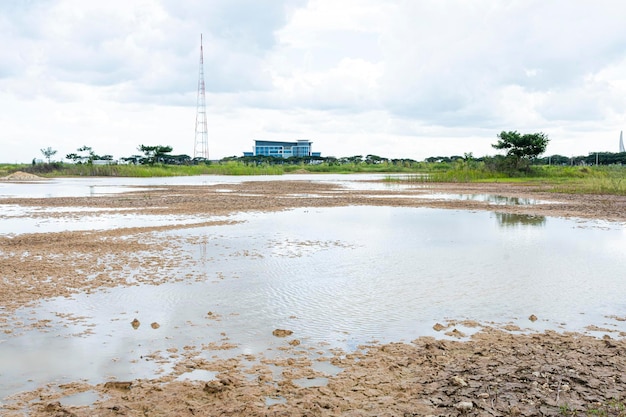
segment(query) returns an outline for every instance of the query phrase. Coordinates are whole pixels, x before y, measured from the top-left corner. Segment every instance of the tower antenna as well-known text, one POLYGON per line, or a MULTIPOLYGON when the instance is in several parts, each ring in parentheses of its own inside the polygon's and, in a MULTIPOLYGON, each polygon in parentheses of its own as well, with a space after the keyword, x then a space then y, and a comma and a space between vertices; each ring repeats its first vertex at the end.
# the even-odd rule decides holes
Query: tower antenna
POLYGON ((205 88, 203 64, 203 56, 202 35, 201 33, 200 52, 199 77, 198 80, 197 103, 194 151, 194 158, 203 158, 208 160, 209 156, 208 147, 208 135, 207 126, 206 107, 205 88))

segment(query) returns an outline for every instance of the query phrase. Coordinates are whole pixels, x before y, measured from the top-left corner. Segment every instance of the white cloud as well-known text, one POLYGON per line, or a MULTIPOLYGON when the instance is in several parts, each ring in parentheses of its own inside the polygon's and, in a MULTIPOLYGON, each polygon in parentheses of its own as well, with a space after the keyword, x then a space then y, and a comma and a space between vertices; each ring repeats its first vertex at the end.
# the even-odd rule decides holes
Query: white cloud
POLYGON ((337 156, 364 154, 422 159, 428 156, 472 152, 476 155, 495 153, 489 146, 501 130, 545 131, 552 139, 547 152, 582 155, 595 150, 616 150, 619 131, 624 128, 626 98, 626 26, 622 21, 626 6, 610 0, 590 2, 579 0, 532 1, 392 0, 285 0, 266 2, 251 0, 110 0, 101 3, 76 0, 35 0, 0 2, 0 43, 11 48, 0 48, 0 142, 4 145, 0 161, 30 161, 43 147, 58 146, 60 156, 86 144, 119 157, 133 152, 140 143, 173 144, 175 152, 192 153, 200 34, 204 37, 204 71, 206 84, 211 157, 238 155, 251 147, 253 139, 309 138, 320 152, 337 156))
POLYGON ((378 80, 382 72, 381 66, 364 60, 344 58, 334 67, 327 71, 309 71, 295 70, 287 77, 276 76, 274 80, 276 103, 282 103, 282 108, 297 107, 316 109, 343 109, 352 112, 359 112, 377 107, 378 80))

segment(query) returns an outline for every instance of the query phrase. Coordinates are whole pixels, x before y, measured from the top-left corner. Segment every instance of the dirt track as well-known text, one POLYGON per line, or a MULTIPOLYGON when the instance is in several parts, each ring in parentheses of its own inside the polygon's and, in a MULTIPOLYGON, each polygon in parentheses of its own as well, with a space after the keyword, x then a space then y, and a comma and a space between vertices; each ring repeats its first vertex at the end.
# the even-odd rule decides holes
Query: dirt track
MULTIPOLYGON (((0 407, 5 415, 22 415, 19 410, 29 408, 29 415, 80 416, 107 415, 359 415, 419 416, 429 415, 569 415, 578 409, 578 416, 595 409, 617 416, 626 388, 626 344, 621 333, 602 340, 576 334, 521 335, 486 327, 469 341, 455 342, 421 338, 412 343, 371 346, 348 356, 338 353, 331 361, 345 370, 329 378, 327 386, 304 388, 292 383, 294 378, 320 376, 311 367, 311 361, 293 352, 293 339, 285 339, 285 371, 277 380, 263 361, 251 376, 234 361, 199 363, 191 356, 181 358, 180 366, 220 371, 219 380, 206 383, 173 381, 171 376, 119 385, 103 382, 96 386, 78 383, 26 393, 0 407), (64 407, 57 402, 63 395, 94 389, 109 397, 91 407, 64 407), (286 402, 267 406, 264 398, 280 398, 286 402)), ((0 200, 0 204, 15 204, 50 207, 80 206, 101 209, 132 209, 138 213, 223 215, 243 211, 263 211, 305 207, 360 205, 421 206, 456 209, 487 210, 532 217, 545 216, 595 218, 626 222, 626 197, 551 194, 533 187, 496 184, 442 184, 408 190, 392 189, 385 191, 351 191, 316 182, 298 181, 269 181, 215 186, 182 186, 104 197, 0 200), (489 194, 545 202, 541 204, 499 204, 469 199, 432 199, 415 197, 433 192, 447 194, 489 194)), ((4 306, 0 316, 0 330, 8 334, 17 330, 10 311, 43 298, 67 295, 121 284, 115 279, 123 264, 142 269, 136 254, 141 250, 152 253, 160 271, 176 268, 176 256, 165 260, 157 255, 169 242, 150 242, 150 232, 158 229, 188 227, 176 225, 146 228, 129 228, 92 232, 68 232, 0 237, 0 305, 4 306), (115 261, 104 265, 94 261, 103 258, 115 261)), ((140 282, 159 284, 164 276, 147 269, 138 274, 140 282)), ((442 332, 454 331, 455 323, 444 323, 442 332)))

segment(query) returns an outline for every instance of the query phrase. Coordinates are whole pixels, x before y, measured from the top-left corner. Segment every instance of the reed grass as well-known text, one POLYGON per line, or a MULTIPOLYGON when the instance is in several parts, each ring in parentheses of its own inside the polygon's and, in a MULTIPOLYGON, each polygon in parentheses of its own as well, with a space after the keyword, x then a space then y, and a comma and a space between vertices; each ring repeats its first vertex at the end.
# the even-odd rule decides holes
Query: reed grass
POLYGON ((583 176, 572 179, 568 181, 554 181, 552 184, 552 192, 587 194, 601 194, 626 195, 626 167, 612 166, 606 167, 597 167, 593 169, 588 169, 583 176))
POLYGON ((480 182, 495 182, 540 184, 552 192, 576 194, 601 194, 626 195, 626 166, 613 166, 575 167, 569 166, 533 166, 529 171, 513 175, 488 170, 481 166, 471 168, 459 166, 453 167, 446 170, 426 172, 421 174, 412 174, 404 176, 386 176, 385 181, 420 183, 439 182, 449 183, 480 182))
POLYGON ((180 176, 213 175, 280 175, 284 173, 283 167, 276 165, 248 165, 238 162, 226 162, 217 164, 181 165, 113 165, 71 164, 57 163, 53 164, 21 165, 0 165, 0 176, 4 176, 19 170, 36 174, 45 177, 76 177, 99 176, 105 177, 109 176, 118 177, 157 177, 180 176))
POLYGON ((239 161, 228 161, 208 164, 190 165, 112 165, 64 164, 60 163, 31 165, 27 164, 0 164, 0 177, 20 170, 48 177, 116 176, 123 177, 192 176, 197 175, 281 175, 287 173, 390 173, 383 180, 390 182, 404 182, 417 183, 440 182, 456 183, 473 182, 503 182, 537 184, 550 191, 560 193, 603 194, 626 195, 626 166, 553 166, 543 165, 531 166, 529 170, 511 173, 505 173, 488 169, 483 162, 459 160, 453 163, 420 163, 405 166, 386 163, 378 164, 333 164, 323 163, 315 165, 296 165, 246 164, 239 161))
POLYGON ((21 164, 0 164, 0 177, 6 176, 21 169, 24 166, 21 164))

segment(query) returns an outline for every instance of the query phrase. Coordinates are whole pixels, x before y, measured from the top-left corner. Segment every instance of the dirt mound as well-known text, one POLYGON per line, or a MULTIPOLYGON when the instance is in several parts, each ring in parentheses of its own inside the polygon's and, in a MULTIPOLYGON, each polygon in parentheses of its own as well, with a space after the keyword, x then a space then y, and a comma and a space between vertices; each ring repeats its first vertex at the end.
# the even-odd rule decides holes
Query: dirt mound
POLYGON ((45 179, 36 175, 20 171, 17 171, 13 173, 0 179, 4 180, 13 181, 28 181, 39 180, 43 180, 45 179))

